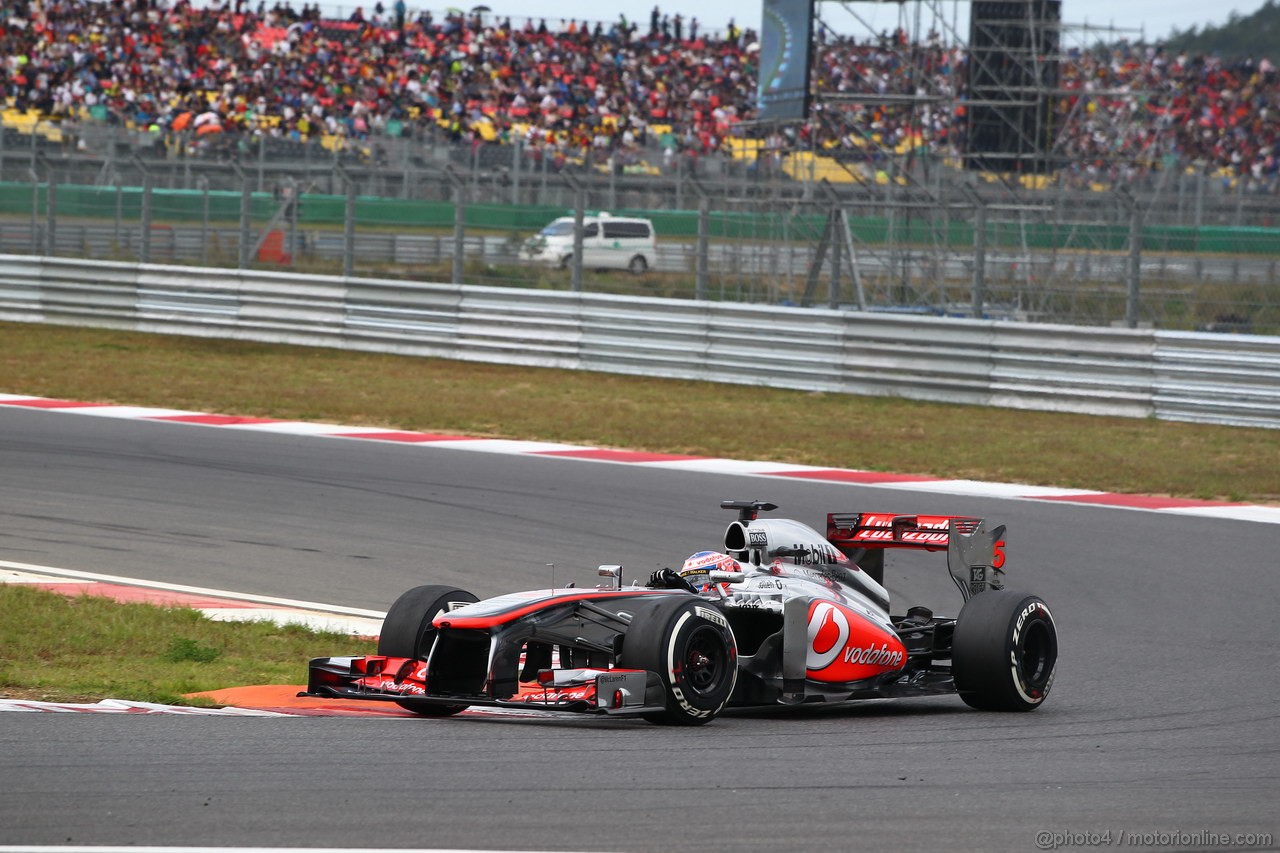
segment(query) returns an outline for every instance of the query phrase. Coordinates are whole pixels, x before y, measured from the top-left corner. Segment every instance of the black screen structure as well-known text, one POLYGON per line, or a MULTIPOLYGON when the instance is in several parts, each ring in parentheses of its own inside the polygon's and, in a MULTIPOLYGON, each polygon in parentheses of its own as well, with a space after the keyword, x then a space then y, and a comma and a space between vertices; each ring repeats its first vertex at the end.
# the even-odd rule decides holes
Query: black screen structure
POLYGON ((813 0, 764 0, 763 6, 757 99, 757 119, 762 122, 781 121, 800 121, 807 118, 810 105, 810 75, 813 21, 813 0))
POLYGON ((1050 155, 1055 137, 1053 94, 1059 83, 1059 50, 1061 23, 1061 0, 977 0, 971 8, 968 78, 967 130, 964 161, 967 168, 1002 172, 1041 173, 1054 168, 1050 155))

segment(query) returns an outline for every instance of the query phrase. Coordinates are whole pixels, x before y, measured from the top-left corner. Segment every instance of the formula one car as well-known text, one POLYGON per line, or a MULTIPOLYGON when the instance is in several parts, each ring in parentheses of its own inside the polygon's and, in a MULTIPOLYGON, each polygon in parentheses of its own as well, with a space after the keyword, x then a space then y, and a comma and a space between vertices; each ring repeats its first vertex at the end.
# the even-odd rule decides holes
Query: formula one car
POLYGON ((600 566, 609 584, 595 589, 562 588, 513 593, 481 601, 460 588, 421 585, 401 595, 385 618, 376 656, 313 658, 304 695, 390 701, 424 716, 448 716, 474 705, 621 716, 635 714, 657 724, 706 724, 728 707, 753 707, 958 693, 963 702, 982 711, 1028 711, 1042 705, 1054 681, 1058 639, 1053 616, 1040 597, 1003 589, 1004 526, 988 530, 982 518, 878 513, 830 513, 824 535, 796 520, 758 517, 777 506, 762 501, 723 501, 721 506, 739 513, 724 534, 724 552, 699 552, 677 570, 656 571, 646 586, 622 584, 622 566, 600 566), (941 618, 919 605, 894 616, 882 582, 886 549, 946 550, 948 569, 965 601, 957 618, 941 618))

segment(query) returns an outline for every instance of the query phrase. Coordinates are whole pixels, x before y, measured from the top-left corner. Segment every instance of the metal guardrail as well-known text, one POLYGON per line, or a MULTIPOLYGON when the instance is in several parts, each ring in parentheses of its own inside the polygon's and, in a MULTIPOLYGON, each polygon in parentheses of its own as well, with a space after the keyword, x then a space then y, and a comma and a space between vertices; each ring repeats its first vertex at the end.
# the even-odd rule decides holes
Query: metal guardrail
POLYGON ((1280 428, 1280 337, 1077 327, 727 303, 277 273, 0 255, 0 320, 108 327, 148 332, 228 338, 832 392, 877 395, 988 406, 1280 428))

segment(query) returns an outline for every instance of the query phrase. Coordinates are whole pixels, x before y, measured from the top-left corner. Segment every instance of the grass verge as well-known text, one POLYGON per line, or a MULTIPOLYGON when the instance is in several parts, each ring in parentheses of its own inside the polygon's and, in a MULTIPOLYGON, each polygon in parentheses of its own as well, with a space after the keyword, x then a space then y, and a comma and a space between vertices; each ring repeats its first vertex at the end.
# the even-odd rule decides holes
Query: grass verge
POLYGON ((305 683, 307 659, 320 654, 374 654, 376 643, 339 634, 316 632, 301 626, 280 626, 265 622, 213 622, 195 609, 120 602, 88 595, 71 597, 20 584, 0 584, 0 697, 83 703, 112 698, 172 704, 209 705, 207 699, 184 699, 185 694, 248 685, 305 683))
POLYGON ((31 324, 0 323, 0 391, 83 400, 495 437, 522 438, 680 454, 760 460, 1133 493, 1258 502, 1280 501, 1280 434, 1272 430, 928 403, 887 397, 863 397, 343 351, 31 324))

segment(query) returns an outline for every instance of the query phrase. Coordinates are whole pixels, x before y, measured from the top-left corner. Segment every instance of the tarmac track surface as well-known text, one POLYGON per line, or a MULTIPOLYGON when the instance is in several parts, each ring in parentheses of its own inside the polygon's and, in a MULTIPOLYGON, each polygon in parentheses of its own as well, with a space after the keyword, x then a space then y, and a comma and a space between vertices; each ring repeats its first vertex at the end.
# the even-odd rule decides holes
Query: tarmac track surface
MULTIPOLYGON (((668 729, 637 721, 549 718, 414 719, 153 717, 8 713, 0 721, 0 843, 422 847, 546 850, 759 850, 885 848, 1035 849, 1038 833, 1276 832, 1279 795, 1276 601, 1280 599, 1275 525, 1083 506, 902 492, 885 488, 702 474, 619 465, 0 410, 0 556, 13 561, 378 609, 418 582, 452 583, 483 596, 552 582, 590 584, 597 564, 621 562, 633 578, 717 545, 730 516, 716 507, 722 498, 764 498, 817 527, 832 510, 976 514, 1007 525, 1010 586, 1043 594, 1059 623, 1061 656, 1054 692, 1041 711, 1019 715, 974 713, 952 697, 724 716, 702 729, 668 729)), ((960 604, 940 554, 892 557, 886 578, 897 612, 916 602, 953 614, 960 604)))

